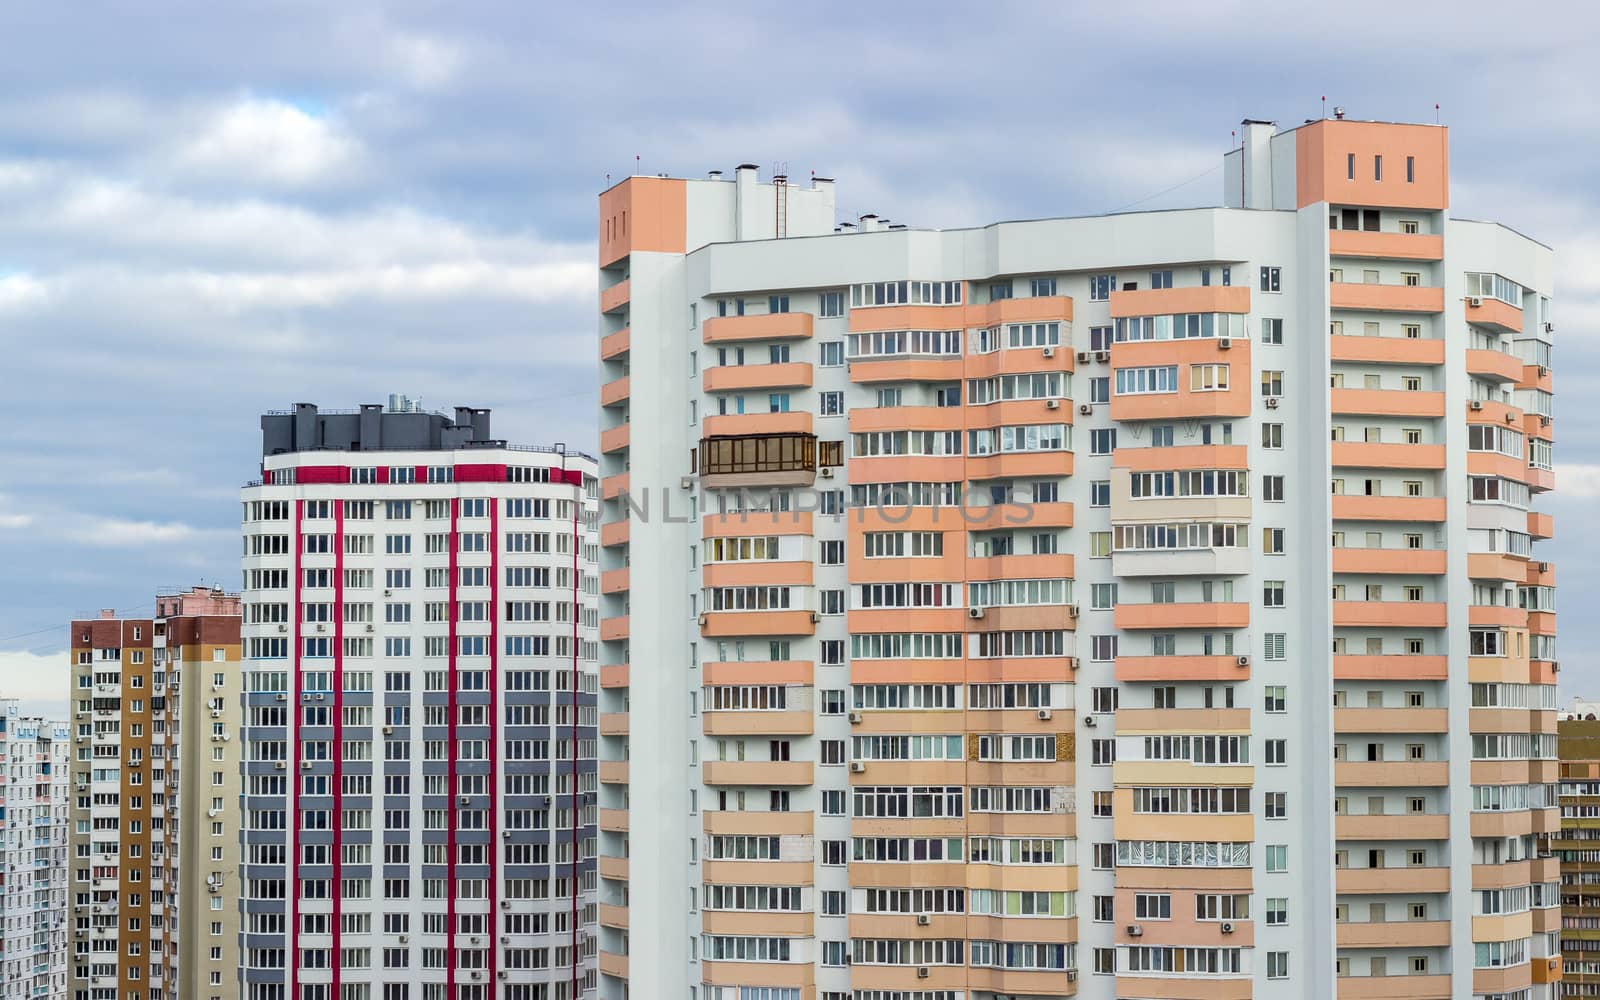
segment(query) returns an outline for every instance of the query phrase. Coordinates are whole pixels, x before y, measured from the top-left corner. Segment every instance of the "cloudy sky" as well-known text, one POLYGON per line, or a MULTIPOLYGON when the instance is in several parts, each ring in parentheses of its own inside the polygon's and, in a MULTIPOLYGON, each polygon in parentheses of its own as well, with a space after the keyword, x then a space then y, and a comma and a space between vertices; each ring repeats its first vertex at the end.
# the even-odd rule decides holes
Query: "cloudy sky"
POLYGON ((1432 122, 1435 102, 1452 130, 1453 212, 1501 220, 1558 248, 1558 498, 1544 503, 1559 525, 1564 693, 1600 695, 1600 617, 1580 612, 1600 581, 1600 544, 1584 531, 1600 496, 1600 418, 1590 403, 1600 390, 1599 108, 1590 95, 1599 21, 1577 4, 1548 8, 1538 28, 1499 5, 1342 4, 1335 24, 1279 3, 1013 4, 724 4, 687 8, 501 3, 106 3, 0 4, 0 696, 64 706, 65 620, 105 607, 148 614, 155 588, 237 579, 237 489, 256 465, 259 411, 308 400, 343 407, 406 391, 434 406, 493 406, 502 436, 593 445, 594 195, 634 167, 689 176, 747 161, 837 177, 842 215, 873 211, 920 227, 1217 202, 1220 158, 1240 117, 1295 123, 1318 114, 1322 94, 1357 117, 1432 122))

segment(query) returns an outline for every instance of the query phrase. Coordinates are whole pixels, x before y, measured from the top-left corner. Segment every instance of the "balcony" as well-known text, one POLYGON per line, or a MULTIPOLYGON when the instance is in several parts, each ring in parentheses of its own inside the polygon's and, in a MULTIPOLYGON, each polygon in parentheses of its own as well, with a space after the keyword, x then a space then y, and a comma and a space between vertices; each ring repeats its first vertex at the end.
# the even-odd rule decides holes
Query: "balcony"
POLYGON ((1435 444, 1372 443, 1366 442, 1336 441, 1331 444, 1333 466, 1344 468, 1403 469, 1443 469, 1445 465, 1445 450, 1443 445, 1435 444))
POLYGON ((736 638, 802 636, 813 635, 816 630, 815 612, 800 610, 782 610, 778 611, 736 611, 708 612, 702 615, 701 636, 708 638, 736 638))
POLYGON ((1442 602, 1396 601, 1360 601, 1336 600, 1332 602, 1334 627, 1366 628, 1446 628, 1447 605, 1442 602))
POLYGON ((917 357, 873 358, 869 357, 849 360, 849 377, 852 382, 868 384, 888 382, 939 382, 960 381, 964 376, 963 360, 959 357, 917 357))
POLYGON ((1450 1000, 1454 995, 1451 988, 1452 980, 1450 975, 1431 974, 1426 975, 1342 976, 1337 979, 1336 992, 1337 1000, 1450 1000))
POLYGON ((708 344, 805 339, 813 336, 814 317, 811 313, 793 312, 757 315, 714 317, 706 320, 703 325, 703 341, 708 344))
POLYGON ((707 393, 770 389, 809 387, 813 382, 812 364, 799 362, 772 364, 725 365, 708 368, 702 374, 702 387, 707 393))
POLYGON ((1342 922, 1336 924, 1336 945, 1340 948, 1432 948, 1447 947, 1450 943, 1450 922, 1441 920, 1431 921, 1342 922))
POLYGON ((1471 324, 1487 327, 1501 332, 1514 334, 1522 332, 1524 319, 1523 310, 1493 297, 1477 297, 1478 305, 1473 305, 1473 297, 1468 297, 1464 303, 1464 312, 1466 320, 1471 324))
POLYGON ((1171 577, 1199 575, 1212 576, 1246 575, 1251 571, 1251 550, 1247 545, 1221 548, 1199 549, 1160 549, 1113 551, 1112 571, 1115 576, 1142 576, 1171 577))
POLYGON ((1114 318, 1167 315, 1183 313, 1249 313, 1251 301, 1251 289, 1248 285, 1176 287, 1172 288, 1137 290, 1117 290, 1110 293, 1110 315, 1114 318))
POLYGON ((1236 629, 1249 628, 1249 603, 1196 602, 1179 603, 1117 604, 1114 610, 1114 626, 1119 629, 1133 630, 1150 629, 1236 629))
POLYGON ((1337 840, 1348 841, 1422 840, 1447 840, 1449 836, 1449 816, 1445 814, 1419 814, 1404 813, 1371 815, 1336 815, 1335 820, 1335 835, 1337 840))
POLYGON ((1332 282, 1330 286, 1330 305, 1333 310, 1345 310, 1418 313, 1442 313, 1444 308, 1444 289, 1440 287, 1362 283, 1332 282))
POLYGON ((1397 548, 1389 549, 1338 547, 1332 550, 1332 571, 1336 574, 1439 575, 1446 573, 1447 555, 1446 550, 1397 548))
POLYGON ((1164 682, 1188 681, 1233 682, 1248 680, 1250 675, 1249 664, 1241 666, 1236 655, 1119 656, 1115 660, 1115 679, 1120 682, 1164 682))
POLYGON ((702 434, 705 438, 781 435, 811 435, 813 431, 813 414, 809 411, 791 411, 787 412, 757 412, 706 416, 702 422, 702 434))
POLYGON ((1442 339, 1355 336, 1351 335, 1330 335, 1330 359, 1336 362, 1349 362, 1430 366, 1444 364, 1445 346, 1442 339))
POLYGON ((1446 520, 1446 498, 1440 497, 1375 496, 1339 494, 1332 497, 1332 520, 1337 521, 1401 522, 1442 522, 1446 520))
POLYGON ((807 761, 704 761, 701 766, 703 782, 708 785, 738 786, 791 787, 810 785, 813 780, 814 763, 807 761))
POLYGON ((626 423, 602 431, 600 437, 600 450, 602 454, 611 454, 625 450, 629 447, 630 437, 630 424, 626 423))
POLYGON ((697 467, 704 485, 709 488, 727 488, 743 486, 810 486, 816 477, 816 437, 805 434, 775 434, 732 437, 702 438, 700 446, 697 467))
POLYGON ((1448 657, 1440 655, 1377 654, 1373 655, 1335 654, 1333 658, 1335 680, 1418 680, 1441 681, 1448 677, 1448 657))
POLYGON ((1381 734, 1444 733, 1447 729, 1446 709, 1440 708, 1347 708, 1334 708, 1334 731, 1338 733, 1381 734))
POLYGON ((1470 348, 1465 351, 1465 366, 1469 374, 1504 383, 1517 383, 1522 381, 1524 366, 1520 358, 1501 351, 1478 348, 1470 348))
POLYGON ((627 375, 604 384, 600 388, 600 402, 603 407, 617 406, 626 403, 630 394, 630 380, 627 375))
POLYGON ((1443 260, 1443 239, 1441 235, 1345 230, 1331 230, 1329 234, 1329 257, 1432 261, 1443 260))
POLYGON ((1109 405, 1111 418, 1118 421, 1175 419, 1250 415, 1253 403, 1251 373, 1251 341, 1246 337, 1236 338, 1207 338, 1113 344, 1111 351, 1111 368, 1178 365, 1176 392, 1139 394, 1113 394, 1109 405), (1192 390, 1190 365, 1223 364, 1228 366, 1227 389, 1192 390))
POLYGON ((602 360, 610 360, 618 358, 630 351, 631 341, 630 327, 624 327, 619 330, 600 339, 600 356, 602 360))
POLYGON ((1334 388, 1330 392, 1332 414, 1368 415, 1400 417, 1441 418, 1445 415, 1444 392, 1417 391, 1398 389, 1357 389, 1334 388))
POLYGON ((630 282, 627 278, 603 290, 600 294, 600 313, 611 313, 619 311, 630 302, 630 282))
POLYGON ((606 523, 601 526, 601 546, 606 547, 613 547, 628 544, 630 536, 630 521, 625 518, 619 520, 606 523))
POLYGON ((1378 868, 1340 869, 1336 871, 1336 891, 1340 894, 1434 894, 1450 891, 1450 869, 1443 867, 1406 867, 1402 868, 1378 868))
POLYGON ((1348 788, 1427 787, 1445 787, 1448 783, 1448 762, 1444 761, 1356 761, 1334 762, 1336 786, 1348 788))
POLYGON ((703 730, 706 736, 790 736, 811 735, 814 730, 814 717, 811 711, 784 711, 707 711, 703 713, 703 730))
POLYGON ((625 615, 612 617, 602 618, 600 622, 600 637, 602 641, 621 641, 627 639, 629 635, 629 618, 625 615))

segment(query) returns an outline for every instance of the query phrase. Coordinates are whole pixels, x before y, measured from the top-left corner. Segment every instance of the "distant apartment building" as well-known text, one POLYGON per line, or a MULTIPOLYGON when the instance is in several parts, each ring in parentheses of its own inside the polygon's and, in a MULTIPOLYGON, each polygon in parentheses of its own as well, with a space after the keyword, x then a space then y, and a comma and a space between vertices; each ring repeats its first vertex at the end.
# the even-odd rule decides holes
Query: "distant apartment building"
POLYGON ((154 617, 126 618, 113 611, 71 623, 71 812, 69 992, 73 1000, 233 1000, 238 987, 239 812, 241 749, 240 603, 237 595, 206 587, 156 595, 154 617))
POLYGON ((66 926, 69 731, 66 723, 22 714, 17 700, 0 698, 0 1000, 63 1000, 66 996, 66 963, 68 934, 66 926))
POLYGON ((1452 216, 1445 128, 1337 119, 1285 129, 1250 120, 1223 162, 1223 207, 1015 221, 957 230, 914 229, 871 215, 837 225, 832 181, 762 183, 752 165, 706 179, 630 177, 599 197, 602 541, 600 995, 680 996, 706 1000, 938 1000, 1298 997, 1547 1000, 1555 994, 1558 872, 1543 843, 1555 831, 1554 570, 1534 549, 1554 532, 1535 500, 1552 487, 1552 251, 1503 225, 1452 216))
POLYGON ((1561 997, 1600 997, 1600 703, 1578 702, 1570 712, 1561 713, 1558 724, 1560 760, 1560 833, 1552 840, 1552 849, 1561 866, 1561 997))
POLYGON ((596 767, 598 482, 593 458, 550 448, 517 447, 491 436, 489 410, 460 408, 450 415, 422 411, 401 397, 389 403, 331 412, 308 404, 263 416, 262 479, 243 488, 244 639, 246 643, 242 996, 252 1000, 576 1000, 594 987, 596 899, 596 767))

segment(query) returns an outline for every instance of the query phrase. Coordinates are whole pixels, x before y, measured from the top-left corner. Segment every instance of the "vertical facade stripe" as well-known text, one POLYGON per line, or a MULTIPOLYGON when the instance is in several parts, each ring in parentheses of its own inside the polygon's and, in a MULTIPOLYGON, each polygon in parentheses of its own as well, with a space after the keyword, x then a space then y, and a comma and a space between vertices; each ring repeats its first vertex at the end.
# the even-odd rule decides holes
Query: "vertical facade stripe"
POLYGON ((498 576, 500 536, 498 531, 500 498, 491 497, 487 500, 489 517, 489 588, 490 602, 489 667, 487 682, 489 695, 488 722, 489 729, 488 752, 489 759, 487 821, 489 840, 486 854, 489 870, 487 893, 489 910, 485 928, 488 942, 487 957, 487 993, 492 997, 496 990, 499 929, 495 926, 498 921, 498 883, 501 846, 499 823, 502 776, 500 763, 499 724, 501 709, 499 702, 499 595, 498 576))
POLYGON ((460 511, 460 499, 453 496, 450 500, 450 521, 448 535, 448 642, 446 784, 445 809, 447 822, 446 893, 446 993, 454 998, 457 959, 456 946, 457 927, 455 869, 456 857, 457 811, 454 798, 456 794, 457 718, 456 696, 458 685, 458 621, 459 547, 458 522, 460 511))
POLYGON ((583 496, 582 475, 567 472, 563 460, 563 477, 574 484, 571 567, 572 576, 571 695, 570 715, 571 749, 571 856, 571 941, 572 997, 579 997, 579 896, 580 874, 579 849, 580 810, 579 767, 579 646, 581 611, 579 574, 581 539, 579 527, 583 496))
POLYGON ((332 981, 329 1000, 337 1000, 340 992, 341 974, 342 862, 342 730, 344 595, 344 501, 333 499, 335 533, 333 544, 335 556, 333 653, 334 667, 331 684, 332 738, 331 742, 332 772, 331 783, 332 807, 330 820, 333 840, 330 860, 332 865, 331 894, 332 904, 331 927, 331 957, 332 981))
POLYGON ((293 561, 291 646, 288 659, 291 691, 287 723, 288 733, 285 752, 289 757, 286 768, 288 803, 285 820, 289 825, 290 854, 285 869, 286 892, 289 900, 285 939, 290 1000, 300 1000, 298 939, 300 831, 301 824, 298 810, 299 752, 299 718, 303 693, 300 668, 303 608, 302 520, 304 516, 304 501, 296 498, 293 502, 293 520, 290 537, 293 551, 293 561))

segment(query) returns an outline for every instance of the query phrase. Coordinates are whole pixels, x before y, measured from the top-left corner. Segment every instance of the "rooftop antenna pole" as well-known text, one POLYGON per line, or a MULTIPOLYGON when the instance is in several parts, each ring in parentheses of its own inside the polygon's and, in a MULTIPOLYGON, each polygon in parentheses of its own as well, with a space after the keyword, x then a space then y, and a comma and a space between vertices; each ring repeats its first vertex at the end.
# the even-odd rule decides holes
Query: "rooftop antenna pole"
POLYGON ((635 175, 639 175, 641 168, 640 164, 641 158, 637 153, 636 155, 636 162, 635 175))
POLYGON ((1435 110, 1436 126, 1440 124, 1440 104, 1436 102, 1435 106, 1435 110))
POLYGON ((1322 108, 1321 115, 1322 119, 1326 120, 1326 95, 1321 95, 1321 104, 1322 108))

